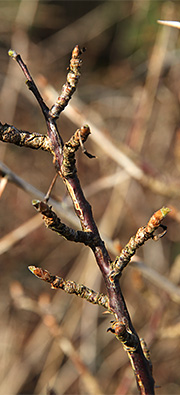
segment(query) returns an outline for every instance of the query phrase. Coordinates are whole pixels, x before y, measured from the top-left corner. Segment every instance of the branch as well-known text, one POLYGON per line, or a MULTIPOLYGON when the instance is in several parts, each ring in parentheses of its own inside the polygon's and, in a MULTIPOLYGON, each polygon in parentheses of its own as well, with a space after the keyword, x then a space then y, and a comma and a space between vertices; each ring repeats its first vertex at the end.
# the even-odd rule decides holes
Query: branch
POLYGON ((42 280, 51 284, 51 288, 54 289, 61 289, 70 294, 75 294, 80 297, 87 300, 89 302, 95 304, 97 304, 109 310, 108 299, 107 295, 102 294, 95 291, 87 287, 82 284, 77 284, 76 282, 68 280, 65 280, 61 277, 59 277, 55 275, 51 275, 47 270, 42 270, 44 269, 34 266, 28 266, 28 269, 37 277, 42 280))
POLYGON ((90 246, 95 244, 99 241, 98 240, 96 241, 94 236, 92 232, 86 232, 77 230, 77 231, 73 229, 61 222, 60 218, 58 218, 56 214, 51 208, 49 205, 41 201, 35 200, 34 199, 32 203, 33 205, 37 211, 41 213, 46 226, 57 233, 63 237, 67 240, 77 242, 83 243, 90 246))
POLYGON ((132 236, 127 244, 122 250, 120 256, 116 258, 116 259, 112 264, 113 270, 111 274, 112 277, 121 276, 123 270, 128 264, 138 248, 144 244, 147 240, 152 238, 152 239, 156 241, 160 238, 164 236, 167 230, 165 226, 161 224, 162 221, 171 210, 168 208, 164 207, 162 208, 156 212, 154 214, 150 219, 147 225, 144 227, 139 228, 135 236, 132 236), (154 235, 154 231, 159 227, 163 227, 163 232, 158 235, 154 235))
POLYGON ((76 89, 78 81, 80 77, 80 69, 82 62, 80 58, 81 54, 86 50, 83 47, 82 51, 77 44, 72 52, 72 55, 70 60, 69 71, 67 75, 67 80, 65 84, 63 86, 62 91, 59 96, 56 102, 52 107, 50 111, 50 115, 54 118, 58 118, 60 114, 64 109, 67 105, 72 96, 76 89))
POLYGON ((31 133, 27 131, 19 130, 13 126, 8 124, 2 124, 0 121, 0 141, 2 141, 8 143, 12 143, 19 146, 23 146, 29 148, 36 149, 36 150, 40 149, 51 152, 51 144, 49 139, 48 136, 36 133, 31 133))
POLYGON ((75 173, 76 173, 75 160, 75 153, 81 145, 83 143, 86 141, 90 133, 90 128, 86 125, 76 131, 67 143, 66 142, 63 148, 63 160, 61 168, 61 172, 64 178, 71 176, 75 173))
POLYGON ((32 77, 29 72, 28 68, 27 67, 23 61, 20 55, 18 54, 13 50, 9 50, 9 54, 13 59, 17 61, 17 62, 21 68, 27 80, 26 82, 28 87, 32 92, 37 100, 40 106, 46 122, 48 136, 51 142, 51 147, 53 151, 55 158, 55 160, 61 160, 61 155, 63 146, 63 142, 58 130, 57 127, 56 123, 52 116, 50 115, 50 111, 48 107, 45 103, 32 77))
MULTIPOLYGON (((23 61, 20 55, 13 50, 9 50, 9 54, 13 59, 17 61, 27 79, 27 86, 32 92, 36 98, 40 106, 46 122, 47 126, 47 131, 51 144, 51 150, 54 155, 54 161, 60 172, 62 161, 62 152, 64 144, 61 136, 59 132, 55 121, 59 116, 62 110, 65 108, 76 89, 77 84, 80 76, 80 72, 79 71, 82 61, 80 57, 84 50, 80 50, 79 46, 76 46, 72 52, 72 56, 70 61, 69 72, 67 76, 67 80, 63 87, 62 92, 55 103, 50 110, 44 101, 29 71, 27 67, 23 61)), ((61 171, 59 174, 61 175, 61 171)))
MULTIPOLYGON (((47 124, 48 136, 51 142, 51 148, 59 175, 61 176, 73 201, 75 211, 81 223, 82 229, 82 234, 90 232, 93 236, 92 243, 89 244, 95 256, 98 265, 104 278, 107 290, 107 296, 109 301, 108 306, 115 317, 111 330, 121 342, 128 354, 136 377, 138 388, 142 394, 154 394, 154 382, 151 369, 146 355, 143 351, 137 334, 132 324, 120 286, 119 281, 119 276, 122 270, 127 264, 137 248, 150 238, 158 239, 158 237, 153 235, 155 229, 161 226, 161 221, 169 210, 164 208, 155 213, 145 228, 141 228, 134 238, 132 238, 124 250, 122 255, 123 263, 121 261, 120 257, 112 262, 104 243, 99 234, 98 229, 94 220, 90 204, 86 199, 83 193, 77 174, 75 164, 75 152, 81 144, 81 140, 86 139, 89 133, 89 127, 84 127, 77 133, 64 145, 56 125, 55 120, 67 104, 75 89, 79 76, 79 69, 81 61, 79 57, 81 53, 79 47, 75 47, 70 64, 70 72, 67 83, 64 85, 62 93, 53 107, 49 110, 42 98, 26 66, 19 55, 10 50, 10 55, 18 62, 26 77, 28 86, 35 96, 41 108, 47 124)), ((43 203, 36 202, 37 207, 42 209, 47 214, 45 220, 48 224, 61 232, 72 239, 78 238, 77 233, 62 223, 47 205, 44 208, 43 203)), ((33 267, 32 270, 41 278, 46 277, 48 282, 60 284, 65 288, 66 282, 51 275, 47 272, 33 267)), ((141 178, 143 172, 135 168, 136 178, 141 178)), ((131 166, 130 160, 127 164, 131 166)))

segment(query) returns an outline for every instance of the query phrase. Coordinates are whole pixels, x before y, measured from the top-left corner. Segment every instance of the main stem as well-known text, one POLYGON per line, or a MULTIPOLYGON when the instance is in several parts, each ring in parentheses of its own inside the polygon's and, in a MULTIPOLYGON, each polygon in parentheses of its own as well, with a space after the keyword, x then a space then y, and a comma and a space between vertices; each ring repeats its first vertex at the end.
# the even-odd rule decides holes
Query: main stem
POLYGON ((141 394, 154 394, 154 380, 152 376, 148 362, 142 350, 138 336, 132 324, 121 290, 119 280, 118 278, 111 280, 111 260, 103 241, 100 236, 95 222, 93 216, 90 204, 86 199, 84 195, 76 173, 73 177, 63 178, 69 193, 72 199, 75 211, 81 222, 82 229, 86 231, 92 231, 96 237, 97 243, 90 246, 95 256, 98 265, 102 273, 106 285, 109 302, 109 308, 114 314, 117 321, 123 322, 124 318, 127 320, 129 329, 137 338, 138 344, 136 350, 133 352, 127 352, 136 378, 137 384, 141 394))

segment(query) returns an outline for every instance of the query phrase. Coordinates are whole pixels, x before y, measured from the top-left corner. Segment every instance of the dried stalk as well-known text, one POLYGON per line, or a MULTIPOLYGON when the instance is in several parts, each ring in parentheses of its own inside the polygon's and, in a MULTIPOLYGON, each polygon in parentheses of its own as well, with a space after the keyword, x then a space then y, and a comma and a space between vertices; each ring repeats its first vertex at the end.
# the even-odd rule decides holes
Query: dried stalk
MULTIPOLYGON (((42 138, 44 147, 52 153, 55 166, 57 172, 64 182, 74 205, 75 212, 80 221, 82 230, 77 232, 61 222, 61 221, 46 203, 35 201, 34 205, 42 214, 45 222, 47 226, 69 240, 78 242, 82 242, 90 247, 94 254, 97 263, 103 275, 107 291, 107 295, 101 295, 85 287, 52 275, 48 272, 40 268, 30 267, 30 270, 38 277, 50 283, 54 288, 62 288, 67 292, 74 293, 81 297, 85 298, 93 303, 97 303, 107 308, 114 315, 115 319, 112 323, 110 330, 122 344, 129 357, 136 379, 139 390, 141 394, 154 394, 154 380, 152 376, 152 367, 146 352, 144 352, 137 334, 132 324, 120 286, 119 279, 123 269, 128 263, 135 252, 144 242, 151 238, 155 240, 162 236, 165 232, 158 236, 154 236, 154 231, 161 225, 161 222, 169 211, 167 208, 163 208, 155 213, 144 228, 140 228, 136 234, 129 242, 118 257, 112 262, 104 243, 99 234, 98 229, 94 220, 90 204, 86 199, 83 193, 77 174, 75 163, 75 152, 81 146, 84 151, 83 143, 87 138, 90 132, 88 126, 83 126, 80 130, 76 131, 70 140, 64 144, 62 137, 59 132, 56 124, 56 120, 67 105, 75 90, 80 76, 81 56, 82 52, 77 45, 73 51, 66 83, 54 105, 49 109, 45 103, 28 70, 21 57, 11 50, 8 52, 13 59, 17 61, 27 79, 27 84, 39 103, 47 125, 47 137, 42 138)), ((33 148, 32 140, 38 141, 39 136, 34 134, 22 136, 20 131, 11 129, 16 135, 15 139, 19 140, 21 145, 25 145, 25 141, 33 148), (20 137, 16 138, 19 133, 20 137)), ((3 138, 7 141, 7 137, 3 138)), ((88 156, 92 157, 89 153, 88 156)))

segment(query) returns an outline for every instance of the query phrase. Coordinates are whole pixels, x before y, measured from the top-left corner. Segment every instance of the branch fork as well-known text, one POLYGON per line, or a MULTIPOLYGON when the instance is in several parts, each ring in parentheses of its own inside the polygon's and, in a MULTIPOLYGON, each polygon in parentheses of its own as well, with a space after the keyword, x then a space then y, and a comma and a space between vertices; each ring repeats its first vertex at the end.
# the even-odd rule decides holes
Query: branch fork
POLYGON ((137 349, 139 345, 138 337, 133 333, 132 332, 128 326, 128 320, 124 317, 123 321, 122 322, 118 321, 112 321, 112 326, 106 330, 109 331, 110 331, 115 334, 116 338, 121 342, 126 352, 131 353, 135 352, 137 349))

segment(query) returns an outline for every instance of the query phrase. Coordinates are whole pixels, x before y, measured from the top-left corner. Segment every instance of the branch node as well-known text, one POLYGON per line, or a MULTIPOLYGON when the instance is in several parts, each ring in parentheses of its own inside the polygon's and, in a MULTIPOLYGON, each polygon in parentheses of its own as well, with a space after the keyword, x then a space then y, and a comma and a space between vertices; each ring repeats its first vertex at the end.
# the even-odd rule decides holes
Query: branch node
POLYGON ((137 349, 139 345, 139 342, 137 336, 129 329, 127 320, 125 318, 121 321, 112 321, 112 325, 111 326, 107 331, 109 331, 115 334, 116 338, 121 342, 126 352, 130 353, 134 353, 137 349))

